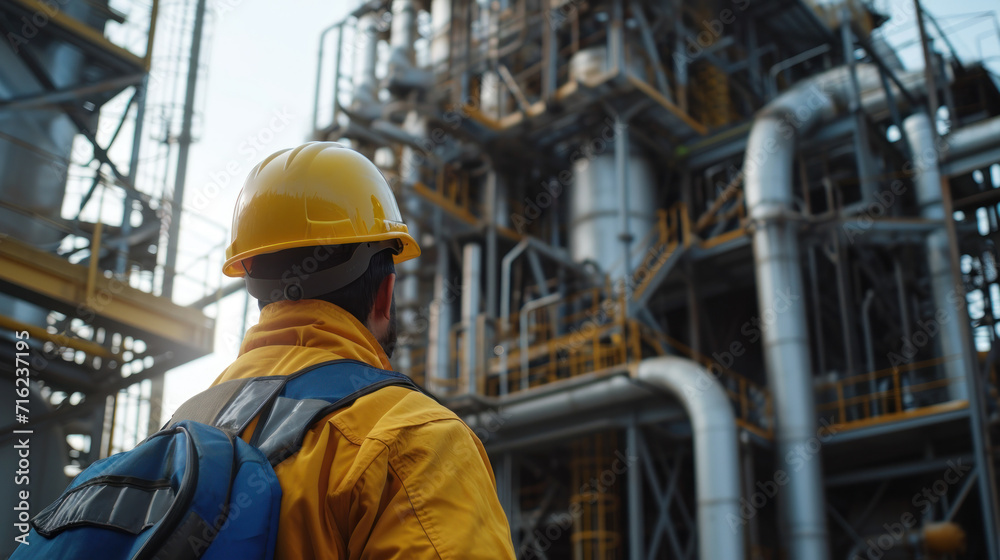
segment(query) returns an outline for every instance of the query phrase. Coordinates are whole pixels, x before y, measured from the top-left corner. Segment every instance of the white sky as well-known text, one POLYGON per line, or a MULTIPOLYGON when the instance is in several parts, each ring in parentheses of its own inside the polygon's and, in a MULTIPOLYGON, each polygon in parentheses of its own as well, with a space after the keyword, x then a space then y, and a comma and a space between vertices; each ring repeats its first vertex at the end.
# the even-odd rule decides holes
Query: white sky
MULTIPOLYGON (((279 3, 267 0, 210 0, 210 8, 214 13, 208 28, 208 78, 200 83, 202 135, 191 151, 185 206, 227 229, 235 200, 246 175, 258 161, 271 152, 306 141, 311 125, 319 37, 322 29, 338 21, 357 0, 286 0, 279 3), (213 189, 208 183, 226 183, 221 189, 213 189), (287 125, 275 115, 287 115, 287 125)), ((244 296, 239 294, 224 299, 218 312, 215 353, 171 371, 166 378, 164 417, 168 417, 185 399, 204 389, 237 356, 244 296)), ((981 49, 994 73, 1000 73, 1000 45, 996 20, 972 15, 992 11, 996 18, 998 0, 923 0, 924 7, 938 18, 965 62, 978 58, 981 49)), ((917 37, 912 21, 912 0, 876 0, 875 4, 895 17, 886 27, 890 42, 900 45, 917 37)), ((923 65, 919 46, 914 45, 903 51, 904 63, 917 67, 923 65)), ((181 244, 201 244, 196 234, 182 234, 181 244)), ((256 305, 252 305, 248 325, 257 321, 256 305)))
MULTIPOLYGON (((351 2, 323 0, 291 0, 278 3, 268 0, 210 0, 209 44, 207 64, 208 78, 200 83, 201 93, 202 134, 191 150, 184 209, 196 212, 228 228, 236 198, 246 176, 256 163, 272 152, 303 143, 310 133, 319 37, 323 28, 342 19, 351 2), (216 189, 208 183, 226 186, 216 189)), ((215 353, 175 369, 166 376, 164 419, 186 399, 207 387, 236 356, 238 351, 244 296, 240 293, 225 299, 217 314, 215 353)), ((182 232, 182 243, 198 244, 199 240, 182 232)), ((255 305, 251 305, 250 325, 256 322, 258 315, 255 305)))

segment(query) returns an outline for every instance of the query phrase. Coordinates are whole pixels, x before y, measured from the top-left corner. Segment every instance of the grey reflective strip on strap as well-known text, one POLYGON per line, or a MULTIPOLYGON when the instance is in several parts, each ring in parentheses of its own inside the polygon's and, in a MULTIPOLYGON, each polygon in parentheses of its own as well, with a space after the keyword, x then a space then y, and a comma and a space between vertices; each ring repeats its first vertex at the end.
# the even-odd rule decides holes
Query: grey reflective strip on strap
POLYGON ((79 526, 96 526, 116 529, 133 534, 137 534, 159 522, 167 512, 174 499, 174 492, 165 480, 161 485, 138 481, 134 484, 116 481, 88 484, 69 491, 64 497, 41 512, 32 520, 32 524, 38 533, 48 538, 66 529, 79 526))
POLYGON ((278 279, 253 278, 248 274, 245 278, 248 292, 258 300, 267 301, 310 299, 343 288, 360 277, 367 270, 372 256, 384 250, 394 250, 397 255, 402 248, 402 243, 397 238, 383 241, 360 243, 350 258, 342 264, 332 268, 311 273, 301 277, 292 275, 290 271, 278 279))
POLYGON ((273 407, 261 432, 258 447, 267 457, 271 464, 275 465, 297 451, 301 446, 305 433, 321 410, 331 408, 332 404, 324 400, 312 399, 304 399, 300 400, 278 397, 274 402, 273 407))
POLYGON ((255 378, 248 383, 234 398, 230 404, 223 410, 213 424, 217 427, 235 436, 240 434, 246 427, 274 397, 283 388, 286 378, 255 378))
POLYGON ((167 426, 169 426, 181 420, 189 420, 211 425, 233 398, 250 380, 238 379, 214 386, 198 394, 184 402, 176 411, 167 426))
POLYGON ((285 377, 267 377, 247 380, 235 380, 226 382, 211 388, 193 397, 180 406, 167 426, 170 426, 182 420, 190 420, 217 427, 234 437, 239 435, 273 397, 279 393, 287 380, 285 377))

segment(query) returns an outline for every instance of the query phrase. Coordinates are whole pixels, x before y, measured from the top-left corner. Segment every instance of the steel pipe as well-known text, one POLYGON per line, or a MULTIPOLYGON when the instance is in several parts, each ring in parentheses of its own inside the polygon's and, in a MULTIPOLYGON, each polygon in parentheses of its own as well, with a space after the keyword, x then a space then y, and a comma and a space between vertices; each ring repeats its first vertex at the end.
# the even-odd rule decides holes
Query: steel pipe
MULTIPOLYGON (((745 558, 743 521, 739 512, 741 493, 737 426, 728 396, 713 376, 697 363, 683 358, 665 356, 645 360, 640 363, 634 379, 626 376, 616 376, 594 383, 517 402, 501 408, 502 415, 471 415, 464 418, 471 428, 500 434, 513 429, 545 424, 561 418, 576 417, 590 417, 608 407, 643 400, 656 393, 665 392, 675 398, 688 415, 692 428, 696 477, 695 488, 698 516, 699 559, 704 560, 741 560, 745 558)), ((629 476, 640 476, 639 469, 633 468, 629 476)))
MULTIPOLYGON (((874 289, 868 289, 863 300, 861 313, 862 317, 862 324, 865 341, 866 358, 867 372, 869 376, 869 390, 871 395, 876 395, 878 390, 874 375, 876 369, 874 353, 873 336, 871 326, 870 310, 875 298, 875 293, 874 289)), ((879 415, 878 402, 875 398, 871 400, 869 407, 872 416, 879 415)))
MULTIPOLYGON (((852 80, 862 91, 879 89, 881 81, 877 67, 868 64, 855 67, 856 77, 852 77, 850 66, 837 68, 800 83, 773 100, 758 113, 750 132, 744 164, 746 205, 750 219, 755 225, 753 239, 759 309, 761 313, 773 313, 774 321, 765 325, 763 343, 769 382, 774 391, 777 448, 782 470, 788 473, 789 483, 779 494, 786 526, 788 557, 797 560, 827 560, 829 556, 821 467, 818 457, 810 455, 807 460, 796 460, 817 435, 817 428, 806 307, 786 300, 804 296, 793 188, 793 161, 798 140, 844 111, 852 95, 852 80)), ((862 100, 862 106, 879 102, 879 95, 862 100)))
POLYGON ((1000 142, 1000 117, 993 118, 953 131, 945 138, 946 146, 942 157, 947 161, 952 161, 960 157, 973 154, 984 149, 995 148, 1000 142))
POLYGON ((368 12, 358 18, 355 42, 357 50, 355 54, 353 83, 354 87, 352 103, 352 111, 368 118, 373 118, 379 116, 380 110, 376 105, 378 104, 378 91, 379 87, 376 72, 378 56, 378 34, 379 16, 373 12, 368 12))
POLYGON ((413 65, 414 61, 414 53, 413 46, 416 35, 417 19, 417 10, 414 0, 392 0, 392 23, 390 33, 390 43, 392 50, 391 59, 392 63, 413 65))
POLYGON ((431 0, 431 22, 432 36, 429 49, 429 63, 432 70, 436 71, 450 60, 451 40, 452 0, 431 0))
MULTIPOLYGON (((547 258, 563 267, 571 269, 584 276, 588 275, 587 269, 580 264, 574 261, 559 248, 550 246, 535 238, 525 236, 518 244, 505 254, 501 261, 500 310, 499 334, 502 351, 500 355, 500 370, 505 377, 507 370, 507 332, 512 310, 511 300, 512 296, 511 275, 514 261, 527 251, 530 250, 547 258)), ((506 394, 506 384, 501 382, 501 394, 506 394)), ((544 289, 544 285, 540 285, 540 289, 544 289)))
POLYGON ((429 309, 430 318, 429 323, 426 376, 429 387, 433 390, 440 389, 437 380, 445 380, 448 376, 449 348, 448 336, 452 318, 452 304, 455 298, 453 292, 447 243, 442 230, 442 210, 438 207, 434 211, 434 229, 437 257, 434 281, 434 298, 429 309))
MULTIPOLYGON (((521 371, 520 390, 527 390, 529 387, 529 368, 530 362, 529 351, 528 320, 531 312, 549 305, 557 303, 563 298, 563 294, 556 292, 528 302, 524 306, 521 311, 520 318, 519 347, 519 354, 521 371)), ((506 369, 502 372, 502 383, 506 385, 507 372, 506 369)))
MULTIPOLYGON (((927 236, 925 243, 935 305, 933 321, 938 322, 941 351, 943 356, 963 355, 963 343, 960 322, 967 319, 964 307, 965 298, 956 291, 953 279, 948 236, 944 224, 927 236)), ((940 153, 935 147, 935 139, 930 118, 924 112, 917 112, 904 120, 904 130, 912 148, 914 173, 913 179, 916 197, 923 217, 928 220, 943 221, 946 217, 943 203, 941 184, 942 179, 938 163, 940 153)), ((948 386, 950 400, 968 400, 968 389, 965 380, 965 367, 964 358, 946 361, 942 366, 946 375, 951 381, 948 386)))
POLYGON ((478 243, 470 242, 463 246, 461 312, 464 335, 463 343, 464 355, 462 374, 466 381, 466 393, 473 394, 477 392, 477 378, 481 357, 477 355, 479 349, 478 340, 479 336, 478 321, 481 297, 481 290, 480 283, 482 260, 482 248, 478 243))
POLYGON ((588 275, 587 268, 571 259, 562 249, 553 247, 535 238, 525 236, 517 245, 504 255, 501 261, 501 272, 500 303, 501 325, 504 329, 509 320, 511 313, 511 274, 514 261, 529 248, 533 251, 566 268, 573 270, 582 275, 588 275))
MULTIPOLYGON (((936 301, 935 320, 940 330, 941 351, 945 355, 959 354, 961 360, 949 360, 945 365, 946 375, 950 378, 949 395, 953 400, 969 400, 971 435, 978 465, 983 469, 979 481, 980 501, 986 544, 986 558, 993 560, 1000 558, 1000 545, 998 541, 998 508, 995 477, 992 465, 993 456, 987 428, 985 404, 982 398, 984 391, 971 341, 965 295, 958 270, 957 245, 952 224, 939 228, 929 235, 926 242, 933 294, 936 301)), ((985 122, 963 133, 959 131, 945 139, 944 144, 937 144, 930 116, 919 113, 907 118, 903 126, 912 149, 915 174, 913 180, 923 216, 929 219, 952 220, 951 202, 943 197, 948 183, 941 175, 939 164, 944 148, 954 148, 957 153, 971 153, 988 145, 991 130, 997 130, 997 119, 985 122)))

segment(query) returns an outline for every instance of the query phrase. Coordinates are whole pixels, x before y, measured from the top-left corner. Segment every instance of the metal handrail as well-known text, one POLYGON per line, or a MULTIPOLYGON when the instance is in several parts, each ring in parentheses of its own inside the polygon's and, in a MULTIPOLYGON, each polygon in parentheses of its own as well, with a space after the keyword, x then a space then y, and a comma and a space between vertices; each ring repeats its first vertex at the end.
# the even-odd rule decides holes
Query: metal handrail
POLYGON ((867 423, 876 418, 887 421, 912 414, 924 409, 952 401, 947 397, 925 404, 909 407, 905 401, 912 396, 939 390, 964 380, 944 376, 926 381, 905 383, 903 374, 935 367, 949 361, 961 359, 961 355, 951 355, 883 369, 816 385, 817 411, 822 415, 832 415, 837 425, 849 426, 861 422, 867 423), (824 402, 823 395, 834 395, 834 399, 824 402), (883 387, 887 381, 889 386, 883 387))

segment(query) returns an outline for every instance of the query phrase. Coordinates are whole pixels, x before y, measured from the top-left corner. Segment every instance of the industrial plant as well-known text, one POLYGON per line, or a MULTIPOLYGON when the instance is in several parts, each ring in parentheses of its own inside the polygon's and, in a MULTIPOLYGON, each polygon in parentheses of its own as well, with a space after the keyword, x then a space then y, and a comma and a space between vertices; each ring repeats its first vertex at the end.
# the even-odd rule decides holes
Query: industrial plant
MULTIPOLYGON (((396 267, 400 342, 393 364, 436 396, 473 428, 489 454, 518 559, 875 560, 1000 559, 1000 498, 996 475, 1000 412, 997 373, 1000 306, 1000 79, 985 62, 960 57, 940 21, 917 0, 905 4, 919 31, 920 65, 907 65, 885 35, 895 22, 880 3, 861 0, 370 0, 316 36, 315 75, 288 87, 315 88, 310 140, 342 142, 372 159, 388 179, 422 255, 396 267)), ((2 31, 23 38, 0 47, 0 350, 13 410, 19 333, 30 334, 29 419, 2 421, 0 463, 16 466, 15 430, 34 430, 32 506, 44 508, 82 467, 137 443, 160 427, 164 372, 212 352, 216 318, 205 309, 244 287, 220 277, 227 232, 181 212, 193 133, 206 0, 136 2, 129 13, 106 1, 4 0, 0 5, 2 31), (181 227, 208 231, 196 255, 177 244, 181 227), (176 303, 177 286, 194 295, 176 303)), ((23 486, 8 481, 0 493, 12 505, 23 486)))

